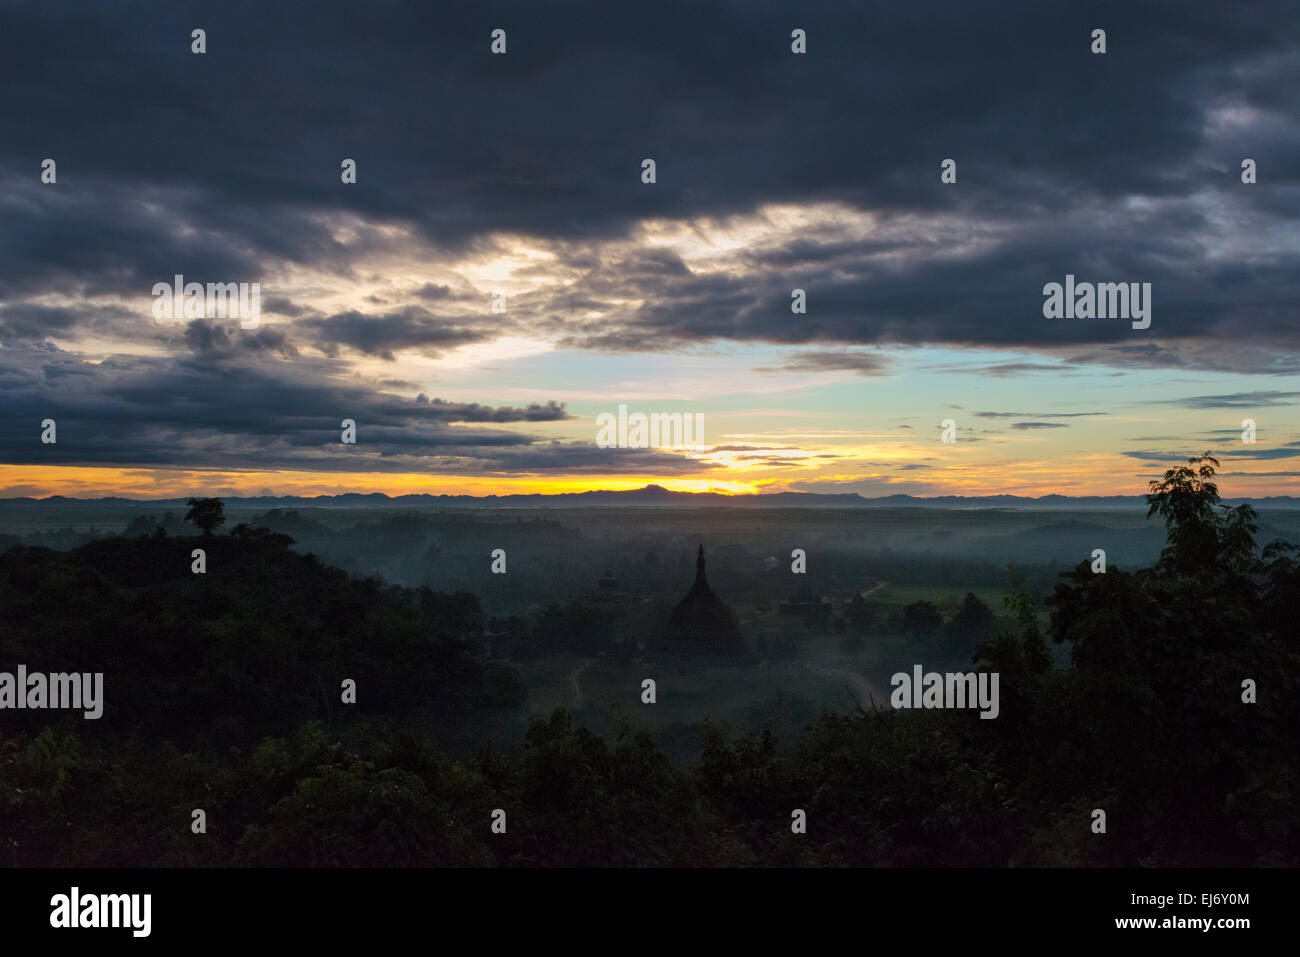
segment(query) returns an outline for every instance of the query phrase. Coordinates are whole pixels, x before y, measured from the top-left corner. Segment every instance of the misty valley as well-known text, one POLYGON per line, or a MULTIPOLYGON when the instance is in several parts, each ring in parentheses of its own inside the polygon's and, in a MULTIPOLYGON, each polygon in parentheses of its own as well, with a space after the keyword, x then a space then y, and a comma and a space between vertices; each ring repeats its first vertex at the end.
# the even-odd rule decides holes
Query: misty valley
MULTIPOLYGON (((1296 649, 1285 621, 1296 600, 1298 575, 1284 552, 1259 552, 1238 568, 1196 565, 1178 537, 1134 503, 1040 507, 401 507, 377 496, 373 504, 204 500, 186 519, 185 503, 10 501, 0 504, 1 665, 103 673, 99 720, 30 708, 6 711, 0 741, 5 832, 29 835, 0 849, 8 864, 119 863, 622 863, 1083 864, 1197 860, 1294 859, 1295 847, 1259 829, 1260 813, 1280 827, 1294 812, 1275 797, 1285 762, 1259 763, 1286 737, 1277 683, 1256 702, 1253 682, 1296 649), (101 841, 94 813, 66 829, 69 806, 109 803, 129 825, 119 839, 101 841), (1279 725, 1271 739, 1230 717, 1242 678, 1252 680, 1250 705, 1279 725), (1194 758, 1209 791, 1177 788, 1198 734, 1212 742, 1194 758), (1207 575, 1230 576, 1247 606, 1212 599, 1207 575), (1212 651, 1205 674, 1190 665, 1180 645, 1199 642, 1212 651), (1110 809, 1108 841, 1090 841, 1089 814, 1110 809)), ((1300 540, 1300 511, 1285 500, 1258 513, 1258 541, 1300 540)))

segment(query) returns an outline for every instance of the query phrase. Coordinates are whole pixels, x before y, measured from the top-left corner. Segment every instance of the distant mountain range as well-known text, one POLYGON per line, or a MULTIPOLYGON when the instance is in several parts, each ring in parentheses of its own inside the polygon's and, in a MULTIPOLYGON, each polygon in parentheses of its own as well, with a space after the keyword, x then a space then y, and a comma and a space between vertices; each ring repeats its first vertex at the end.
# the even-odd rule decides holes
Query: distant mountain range
MULTIPOLYGON (((922 497, 900 494, 868 498, 852 492, 835 494, 792 492, 757 494, 733 494, 673 491, 654 484, 632 490, 596 490, 577 493, 489 495, 485 496, 414 494, 391 496, 381 493, 344 493, 339 495, 222 497, 227 504, 256 507, 332 507, 547 508, 598 507, 855 508, 898 507, 973 508, 1079 508, 1145 505, 1145 496, 1067 496, 1056 494, 1034 497, 1011 495, 922 497)), ((90 499, 54 496, 43 498, 24 497, 0 499, 0 506, 60 505, 66 507, 116 505, 186 507, 186 498, 138 499, 111 497, 90 499)), ((1300 508, 1300 497, 1272 496, 1255 499, 1224 499, 1224 505, 1248 501, 1273 507, 1300 508)))

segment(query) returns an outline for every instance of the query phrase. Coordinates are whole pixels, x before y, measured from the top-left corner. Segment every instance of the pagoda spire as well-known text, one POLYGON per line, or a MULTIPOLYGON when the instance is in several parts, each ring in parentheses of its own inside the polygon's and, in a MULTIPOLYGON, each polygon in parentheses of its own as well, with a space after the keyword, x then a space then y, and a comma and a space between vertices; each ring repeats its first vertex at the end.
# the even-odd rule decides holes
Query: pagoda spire
POLYGON ((686 654, 748 657, 748 650, 733 611, 713 593, 706 576, 704 548, 702 542, 697 549, 696 574, 693 586, 671 612, 664 634, 664 646, 686 654))

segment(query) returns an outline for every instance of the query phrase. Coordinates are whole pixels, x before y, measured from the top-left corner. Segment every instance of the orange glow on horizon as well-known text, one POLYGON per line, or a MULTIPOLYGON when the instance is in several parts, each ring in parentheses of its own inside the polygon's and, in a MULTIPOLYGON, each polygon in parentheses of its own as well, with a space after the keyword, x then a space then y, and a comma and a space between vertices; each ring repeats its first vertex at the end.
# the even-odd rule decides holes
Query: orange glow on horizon
MULTIPOLYGON (((899 474, 873 469, 850 473, 839 462, 836 471, 813 475, 795 467, 784 475, 760 474, 749 468, 703 470, 703 474, 690 476, 560 474, 556 475, 469 476, 360 472, 244 471, 13 465, 0 464, 0 498, 64 496, 82 498, 115 497, 147 499, 199 496, 310 496, 355 493, 458 495, 560 494, 596 490, 631 490, 654 484, 675 491, 741 494, 795 490, 836 494, 858 490, 868 498, 903 492, 923 497, 945 495, 983 496, 1009 494, 1032 497, 1056 493, 1069 496, 1145 495, 1146 481, 1164 470, 1122 459, 1102 464, 1087 456, 1068 470, 1059 462, 954 465, 899 474)), ((1219 474, 1221 493, 1228 498, 1296 494, 1296 481, 1235 471, 1225 465, 1219 474)))
POLYGON ((86 498, 113 497, 150 499, 216 495, 253 496, 309 496, 351 493, 476 495, 553 494, 599 490, 632 490, 654 484, 675 491, 745 494, 756 491, 755 483, 716 478, 665 478, 657 476, 595 476, 573 475, 537 477, 441 476, 402 473, 263 471, 242 472, 74 466, 21 466, 0 464, 0 498, 61 496, 86 498))

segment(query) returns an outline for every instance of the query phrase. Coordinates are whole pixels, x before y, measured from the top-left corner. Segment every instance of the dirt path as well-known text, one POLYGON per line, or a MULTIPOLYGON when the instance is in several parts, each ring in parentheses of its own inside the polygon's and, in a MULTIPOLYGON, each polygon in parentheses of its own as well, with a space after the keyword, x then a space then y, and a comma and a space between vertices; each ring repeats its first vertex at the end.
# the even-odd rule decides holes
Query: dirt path
POLYGON ((838 680, 848 686, 856 702, 861 708, 870 711, 874 703, 876 708, 888 707, 889 699, 871 682, 860 674, 841 669, 824 668, 806 664, 809 671, 823 678, 838 680))
POLYGON ((572 710, 576 711, 581 710, 584 706, 584 700, 579 681, 581 674, 593 663, 594 659, 584 659, 583 662, 569 673, 568 678, 572 694, 573 700, 572 710))
POLYGON ((887 581, 881 581, 869 589, 860 593, 864 599, 869 597, 873 594, 889 584, 887 581))

